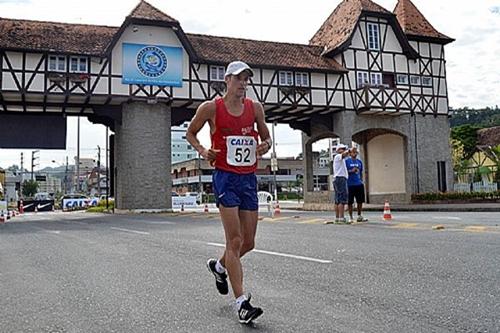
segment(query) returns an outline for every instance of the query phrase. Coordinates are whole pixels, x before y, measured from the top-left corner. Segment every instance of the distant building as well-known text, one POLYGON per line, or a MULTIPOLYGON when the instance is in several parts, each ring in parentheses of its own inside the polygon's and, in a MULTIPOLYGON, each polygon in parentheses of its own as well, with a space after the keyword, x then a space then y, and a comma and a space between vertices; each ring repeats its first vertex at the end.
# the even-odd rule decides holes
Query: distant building
MULTIPOLYGON (((201 186, 206 193, 213 193, 212 184, 212 175, 214 168, 205 160, 193 159, 172 164, 172 190, 179 193, 192 192, 199 192, 201 186)), ((279 192, 289 189, 297 189, 301 188, 301 182, 304 175, 303 168, 303 160, 290 158, 278 158, 278 170, 276 174, 277 187, 279 192)), ((268 158, 264 158, 258 161, 258 168, 256 172, 259 190, 263 190, 272 192, 274 177, 271 168, 271 160, 268 158)), ((320 166, 319 161, 314 162, 314 175, 313 179, 315 189, 324 191, 328 190, 328 184, 329 170, 328 165, 324 167, 320 166)), ((319 159, 319 153, 316 154, 319 159)))
POLYGON ((74 159, 75 161, 75 174, 73 175, 73 179, 72 183, 75 184, 75 192, 81 192, 79 191, 87 192, 88 187, 87 180, 89 176, 96 166, 96 160, 92 158, 84 158, 80 157, 79 162, 79 171, 76 167, 78 163, 78 159, 75 155, 74 159), (78 178, 76 174, 77 169, 79 173, 78 178), (80 186, 76 186, 79 182, 80 186))
POLYGON ((62 192, 63 190, 62 182, 60 178, 57 178, 50 175, 36 174, 38 175, 35 175, 38 185, 38 192, 43 192, 50 193, 54 194, 58 192, 62 192))
POLYGON ((174 163, 189 160, 197 157, 197 153, 194 149, 186 140, 186 132, 189 124, 190 123, 186 122, 179 126, 171 126, 171 157, 172 163, 174 163))

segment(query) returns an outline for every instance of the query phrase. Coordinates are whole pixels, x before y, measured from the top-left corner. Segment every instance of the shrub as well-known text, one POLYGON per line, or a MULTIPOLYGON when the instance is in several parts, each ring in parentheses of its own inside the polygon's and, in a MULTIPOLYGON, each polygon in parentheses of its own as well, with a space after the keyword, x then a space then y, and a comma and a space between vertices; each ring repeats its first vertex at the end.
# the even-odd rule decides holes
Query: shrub
POLYGON ((442 201, 451 200, 489 200, 500 199, 500 191, 495 191, 493 192, 448 192, 444 193, 440 192, 424 193, 420 193, 412 195, 412 201, 433 201, 444 200, 442 201))

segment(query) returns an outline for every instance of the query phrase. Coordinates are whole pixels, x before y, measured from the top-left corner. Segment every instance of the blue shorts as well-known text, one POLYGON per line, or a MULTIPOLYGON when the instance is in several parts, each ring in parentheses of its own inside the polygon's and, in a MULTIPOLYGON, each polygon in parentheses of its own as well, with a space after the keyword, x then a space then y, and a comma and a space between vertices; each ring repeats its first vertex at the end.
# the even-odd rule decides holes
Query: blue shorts
POLYGON ((213 174, 213 186, 217 207, 221 205, 225 207, 238 207, 242 210, 249 210, 251 211, 258 210, 257 181, 255 174, 237 174, 216 169, 213 174))

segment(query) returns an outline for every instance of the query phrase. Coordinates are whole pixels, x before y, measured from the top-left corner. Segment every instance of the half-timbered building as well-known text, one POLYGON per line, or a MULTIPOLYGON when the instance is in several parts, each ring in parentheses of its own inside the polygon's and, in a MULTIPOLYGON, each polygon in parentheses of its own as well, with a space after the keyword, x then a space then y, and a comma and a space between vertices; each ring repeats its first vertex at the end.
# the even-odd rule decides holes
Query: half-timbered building
POLYGON ((171 207, 170 148, 170 127, 190 119, 201 102, 225 93, 224 68, 232 60, 242 60, 251 65, 255 73, 247 92, 248 97, 258 100, 264 105, 267 121, 287 124, 303 133, 306 202, 326 199, 313 192, 312 176, 312 143, 323 138, 338 137, 345 143, 356 142, 362 146, 369 199, 373 202, 385 199, 408 201, 412 193, 445 190, 450 187, 452 174, 450 166, 448 108, 444 46, 454 40, 436 31, 410 0, 399 0, 393 13, 368 0, 343 0, 321 26, 308 45, 253 40, 185 33, 178 21, 142 0, 119 27, 59 23, 0 18, 0 133, 4 132, 0 146, 22 148, 62 148, 66 129, 64 118, 68 116, 83 116, 114 130, 114 187, 117 207, 125 209, 167 209, 171 207), (28 125, 33 133, 26 139, 28 125))

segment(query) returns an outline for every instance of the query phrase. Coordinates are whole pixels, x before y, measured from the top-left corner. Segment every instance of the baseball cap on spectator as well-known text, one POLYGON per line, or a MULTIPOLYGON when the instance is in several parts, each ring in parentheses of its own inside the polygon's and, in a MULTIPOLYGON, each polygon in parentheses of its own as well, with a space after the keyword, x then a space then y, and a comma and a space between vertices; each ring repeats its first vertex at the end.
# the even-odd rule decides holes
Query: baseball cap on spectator
POLYGON ((342 149, 346 149, 348 148, 347 145, 343 144, 338 144, 336 147, 336 152, 337 152, 342 149))

